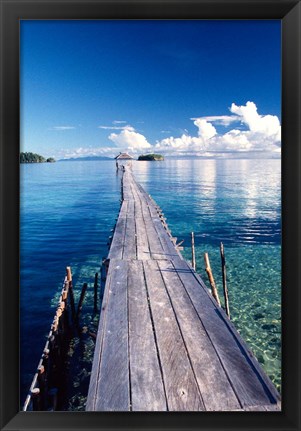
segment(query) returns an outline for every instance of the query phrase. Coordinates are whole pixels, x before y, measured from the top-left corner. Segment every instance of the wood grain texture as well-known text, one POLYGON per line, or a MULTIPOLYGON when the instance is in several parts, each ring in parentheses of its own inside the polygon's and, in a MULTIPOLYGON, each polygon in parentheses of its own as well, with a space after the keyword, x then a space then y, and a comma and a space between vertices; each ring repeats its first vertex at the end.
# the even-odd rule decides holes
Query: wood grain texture
POLYGON ((143 270, 142 262, 138 261, 133 261, 129 263, 128 290, 129 320, 129 337, 130 369, 132 408, 135 411, 162 411, 167 410, 166 400, 155 339, 151 318, 143 270))
POLYGON ((108 270, 102 303, 100 314, 100 317, 94 354, 88 394, 86 406, 86 411, 92 411, 96 410, 95 404, 96 402, 98 386, 99 371, 99 367, 101 358, 103 343, 104 330, 108 307, 109 298, 110 298, 109 292, 109 288, 105 287, 110 286, 111 282, 111 275, 112 271, 109 264, 108 270))
POLYGON ((157 262, 153 260, 143 262, 148 293, 149 294, 151 311, 153 319, 162 371, 167 399, 168 409, 172 411, 199 411, 205 409, 188 356, 187 351, 176 318, 175 314, 166 291, 157 262))
POLYGON ((136 259, 137 257, 136 236, 136 225, 135 221, 134 214, 131 214, 126 217, 125 233, 123 251, 123 259, 131 260, 132 259, 136 259))
POLYGON ((151 258, 150 247, 149 248, 148 236, 147 236, 145 223, 143 217, 139 217, 141 218, 136 218, 136 224, 137 246, 137 259, 140 260, 147 260, 151 258))
POLYGON ((176 314, 182 334, 200 390, 206 409, 212 411, 220 411, 237 409, 241 407, 214 347, 209 339, 201 321, 185 289, 178 274, 171 262, 161 261, 158 264, 176 314))
POLYGON ((123 217, 119 217, 117 221, 113 237, 108 256, 109 259, 122 259, 123 255, 124 243, 126 224, 126 218, 123 217))
POLYGON ((128 315, 127 292, 128 261, 124 260, 115 260, 110 262, 111 275, 109 284, 106 287, 109 296, 105 321, 102 329, 103 333, 102 351, 99 370, 98 383, 95 406, 95 410, 116 411, 126 411, 130 410, 130 394, 129 371, 128 336, 128 315))

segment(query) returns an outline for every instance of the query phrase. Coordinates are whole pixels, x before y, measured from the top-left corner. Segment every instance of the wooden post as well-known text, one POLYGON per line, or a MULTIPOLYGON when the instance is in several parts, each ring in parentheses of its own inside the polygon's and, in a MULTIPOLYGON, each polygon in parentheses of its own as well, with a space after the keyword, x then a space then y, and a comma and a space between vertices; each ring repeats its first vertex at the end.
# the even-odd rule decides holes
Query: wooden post
POLYGON ((219 307, 221 306, 217 290, 212 272, 209 259, 208 253, 205 253, 204 256, 205 263, 205 267, 208 277, 211 287, 213 297, 214 297, 219 307))
POLYGON ((76 317, 75 305, 74 300, 74 296, 72 282, 72 278, 71 269, 70 267, 66 267, 67 282, 68 282, 69 287, 68 291, 70 299, 71 309, 73 323, 75 321, 76 317))
POLYGON ((98 282, 98 273, 95 273, 94 290, 94 313, 97 313, 97 298, 98 282))
POLYGON ((228 292, 226 274, 226 264, 225 260, 224 247, 222 241, 220 244, 220 253, 221 257, 222 271, 223 287, 225 304, 225 309, 226 313, 230 320, 230 312, 229 307, 228 292))
POLYGON ((67 282, 68 281, 72 281, 72 278, 71 267, 66 267, 67 282))
POLYGON ((78 305, 76 317, 76 322, 78 323, 80 313, 82 308, 83 302, 87 288, 87 283, 84 283, 82 289, 79 302, 78 305))
POLYGON ((196 270, 196 266, 195 251, 194 234, 194 232, 191 232, 191 240, 192 256, 192 267, 195 271, 196 270))

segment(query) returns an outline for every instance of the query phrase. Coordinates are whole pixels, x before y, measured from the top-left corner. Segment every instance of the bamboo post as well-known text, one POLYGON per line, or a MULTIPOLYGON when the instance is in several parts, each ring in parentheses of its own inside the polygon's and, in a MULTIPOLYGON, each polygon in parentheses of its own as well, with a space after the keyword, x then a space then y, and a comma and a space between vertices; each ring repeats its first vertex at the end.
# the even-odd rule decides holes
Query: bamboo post
POLYGON ((224 246, 222 242, 220 244, 220 251, 222 268, 222 272, 223 288, 224 293, 225 307, 226 313, 230 320, 230 312, 229 308, 228 291, 227 285, 226 270, 226 266, 224 250, 224 246))
POLYGON ((208 277, 211 287, 213 297, 214 297, 219 307, 221 306, 217 290, 212 272, 209 259, 208 253, 205 253, 204 256, 205 263, 205 267, 208 277))
POLYGON ((192 257, 192 267, 195 271, 196 270, 196 266, 195 251, 194 233, 195 232, 191 232, 191 241, 192 257))
POLYGON ((82 308, 83 302, 87 288, 87 283, 84 283, 82 289, 79 302, 78 305, 76 317, 77 324, 78 322, 80 313, 82 308))
POLYGON ((69 285, 69 293, 71 308, 72 318, 73 322, 75 321, 76 317, 75 305, 74 300, 74 296, 72 282, 72 276, 71 269, 70 267, 66 267, 67 281, 69 285))
POLYGON ((72 281, 72 278, 71 267, 70 266, 66 267, 67 282, 68 281, 72 281))
POLYGON ((94 290, 94 313, 97 313, 97 298, 98 282, 98 273, 95 273, 94 290))

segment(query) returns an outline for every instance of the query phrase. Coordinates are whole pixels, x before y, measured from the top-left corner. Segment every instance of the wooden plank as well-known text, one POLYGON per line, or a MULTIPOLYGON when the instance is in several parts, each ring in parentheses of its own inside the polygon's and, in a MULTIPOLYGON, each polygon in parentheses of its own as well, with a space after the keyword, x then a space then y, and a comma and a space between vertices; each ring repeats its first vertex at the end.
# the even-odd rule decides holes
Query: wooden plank
POLYGON ((151 260, 143 262, 154 327, 155 331, 167 399, 168 409, 172 411, 197 411, 204 410, 204 406, 200 394, 187 353, 179 327, 167 293, 156 261, 151 260))
POLYGON ((137 184, 138 189, 139 188, 141 195, 142 198, 145 202, 149 208, 150 213, 151 217, 158 217, 158 209, 157 211, 158 206, 150 195, 144 190, 140 184, 137 184))
POLYGON ((136 236, 136 232, 135 221, 134 217, 130 216, 127 216, 126 222, 125 233, 124 241, 123 254, 123 259, 127 259, 128 260, 137 258, 136 236))
POLYGON ((130 217, 133 218, 135 217, 135 203, 133 199, 132 198, 128 200, 127 219, 128 218, 130 217))
POLYGON ((124 217, 126 217, 127 211, 127 209, 128 201, 124 201, 126 200, 122 201, 122 202, 119 214, 119 218, 124 217))
POLYGON ((128 285, 129 326, 130 377, 131 381, 131 388, 132 410, 137 411, 162 411, 167 410, 167 407, 163 384, 152 325, 145 283, 143 271, 142 263, 138 261, 129 262, 128 285))
POLYGON ((151 258, 156 260, 159 259, 166 259, 166 255, 163 248, 153 223, 152 220, 144 219, 145 223, 146 232, 148 240, 150 250, 151 254, 151 258))
POLYGON ((129 184, 126 179, 125 177, 123 180, 122 190, 123 192, 123 200, 127 200, 131 199, 132 195, 131 190, 129 184))
POLYGON ((124 241, 126 225, 126 219, 122 217, 119 217, 117 221, 114 233, 113 238, 108 255, 109 259, 122 259, 123 253, 124 241))
POLYGON ((241 408, 241 406, 235 394, 218 356, 183 285, 172 263, 167 261, 157 261, 173 306, 192 365, 206 409, 213 411, 229 411, 241 408))
POLYGON ((131 185, 131 189, 134 201, 135 218, 139 218, 143 217, 142 209, 141 204, 140 196, 135 184, 132 180, 131 185))
POLYGON ((174 244, 172 242, 170 237, 167 233, 162 224, 161 220, 158 218, 153 218, 152 220, 156 231, 162 245, 164 251, 167 258, 171 260, 176 257, 182 257, 177 251, 175 248, 174 244))
POLYGON ((144 218, 139 217, 141 218, 136 218, 136 232, 137 238, 136 236, 137 242, 137 259, 142 260, 146 260, 151 258, 150 250, 145 226, 144 219, 144 218))
POLYGON ((111 274, 112 270, 109 265, 108 272, 105 285, 103 298, 100 313, 100 317, 95 348, 92 367, 88 394, 86 406, 86 411, 95 411, 95 406, 96 400, 98 387, 99 365, 100 364, 103 344, 104 327, 107 313, 109 298, 110 298, 109 291, 109 287, 111 283, 111 274))
POLYGON ((208 335, 215 348, 238 398, 243 408, 247 406, 273 403, 277 403, 276 392, 272 393, 265 383, 264 379, 262 378, 263 372, 259 373, 248 353, 240 341, 240 338, 236 332, 231 330, 226 321, 229 320, 219 307, 215 306, 205 291, 195 277, 190 277, 192 272, 187 263, 179 259, 173 263, 190 297, 208 335))
POLYGON ((105 322, 103 326, 103 343, 99 373, 95 409, 99 411, 126 411, 130 410, 129 360, 128 349, 128 322, 127 285, 128 265, 126 260, 115 260, 110 262, 110 268, 111 272, 110 283, 107 287, 109 296, 105 322))

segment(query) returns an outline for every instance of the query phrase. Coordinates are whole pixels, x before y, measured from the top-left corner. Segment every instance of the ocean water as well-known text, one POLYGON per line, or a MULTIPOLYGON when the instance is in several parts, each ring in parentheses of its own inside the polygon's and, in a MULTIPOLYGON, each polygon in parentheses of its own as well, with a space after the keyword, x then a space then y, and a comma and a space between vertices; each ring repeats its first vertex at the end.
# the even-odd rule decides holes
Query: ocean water
MULTIPOLYGON (((219 246, 222 240, 225 250, 231 319, 279 390, 281 389, 281 160, 214 160, 210 159, 180 160, 167 160, 163 162, 133 162, 133 170, 137 179, 162 208, 172 233, 179 241, 184 240, 184 258, 191 260, 190 234, 193 230, 195 237, 197 269, 207 284, 203 256, 208 251, 213 274, 222 300, 222 285, 219 246)), ((120 175, 116 174, 114 161, 73 161, 48 164, 35 164, 21 165, 21 203, 20 310, 21 328, 20 351, 21 383, 20 404, 22 405, 40 357, 53 316, 67 265, 72 267, 76 300, 85 281, 89 284, 83 310, 83 324, 90 328, 98 323, 92 317, 94 273, 99 271, 102 258, 108 254, 108 239, 118 214, 120 203, 120 175)), ((94 343, 92 339, 79 347, 85 350, 80 363, 72 365, 77 372, 72 382, 73 395, 69 408, 74 410, 82 408, 88 386, 94 343)), ((80 345, 80 340, 76 339, 74 349, 80 345)))

